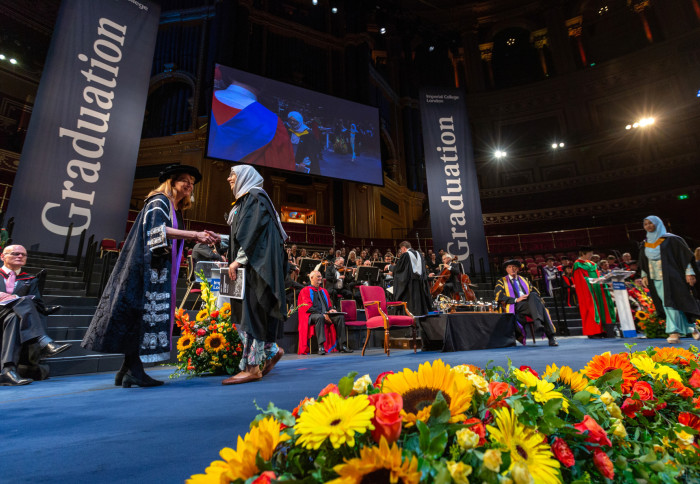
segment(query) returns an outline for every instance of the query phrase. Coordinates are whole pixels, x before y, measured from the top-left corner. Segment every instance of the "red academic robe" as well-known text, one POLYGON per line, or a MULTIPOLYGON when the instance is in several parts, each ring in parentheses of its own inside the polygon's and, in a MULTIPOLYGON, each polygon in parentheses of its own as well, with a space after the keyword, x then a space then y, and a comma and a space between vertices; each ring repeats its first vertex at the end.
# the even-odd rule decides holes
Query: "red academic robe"
MULTIPOLYGON (((315 334, 315 327, 309 327, 309 314, 306 312, 313 306, 313 300, 312 298, 314 294, 311 290, 311 286, 306 286, 300 292, 298 298, 298 331, 299 335, 298 354, 307 354, 310 352, 309 343, 309 338, 315 334)), ((329 353, 334 346, 336 341, 335 326, 326 323, 325 328, 325 337, 324 348, 329 353)), ((324 288, 320 288, 321 293, 325 296, 326 302, 326 307, 331 308, 330 297, 328 293, 324 288)), ((333 351, 338 351, 334 347, 333 351)))
POLYGON ((615 310, 608 289, 600 285, 588 283, 587 278, 601 277, 594 263, 578 259, 574 265, 573 278, 575 286, 582 322, 583 335, 594 335, 606 332, 603 324, 612 324, 615 320, 614 312, 615 310))

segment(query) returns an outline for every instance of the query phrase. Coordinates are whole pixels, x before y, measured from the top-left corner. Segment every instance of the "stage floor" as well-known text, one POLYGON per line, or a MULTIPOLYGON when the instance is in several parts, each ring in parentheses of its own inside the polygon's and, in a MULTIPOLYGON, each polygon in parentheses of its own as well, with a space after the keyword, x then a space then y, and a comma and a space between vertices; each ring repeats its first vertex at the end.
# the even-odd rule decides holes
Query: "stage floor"
MULTIPOLYGON (((264 407, 271 400, 280 408, 293 409, 304 396, 314 396, 330 382, 336 382, 350 370, 373 377, 383 370, 417 369, 420 363, 440 358, 453 365, 467 363, 483 367, 491 359, 493 365, 506 366, 509 357, 515 366, 528 365, 541 372, 552 362, 579 370, 595 355, 606 351, 617 352, 625 351, 625 343, 636 343, 639 350, 651 346, 668 346, 665 340, 625 339, 592 340, 582 337, 559 338, 560 346, 550 348, 545 341, 532 345, 464 352, 444 353, 434 351, 414 353, 410 350, 393 350, 388 359, 380 349, 373 349, 363 358, 359 352, 321 356, 286 355, 271 373, 262 381, 236 386, 221 386, 222 377, 186 378, 168 379, 173 367, 148 370, 155 378, 168 380, 162 387, 122 389, 113 385, 114 373, 107 373, 57 377, 22 387, 0 387, 0 481, 10 483, 120 483, 125 482, 177 483, 196 473, 201 473, 225 446, 235 447, 237 435, 245 433, 256 412, 253 401, 264 407)), ((680 346, 687 348, 695 341, 684 337, 680 346)))

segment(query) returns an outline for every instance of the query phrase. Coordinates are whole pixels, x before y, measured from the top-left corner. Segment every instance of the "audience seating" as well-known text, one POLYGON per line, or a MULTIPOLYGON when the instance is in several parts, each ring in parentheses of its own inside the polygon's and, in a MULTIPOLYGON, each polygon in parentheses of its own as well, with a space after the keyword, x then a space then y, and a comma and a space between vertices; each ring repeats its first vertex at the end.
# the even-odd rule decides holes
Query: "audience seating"
POLYGON ((117 246, 116 240, 107 238, 102 239, 100 246, 100 258, 102 258, 106 252, 111 252, 118 253, 119 249, 117 246))

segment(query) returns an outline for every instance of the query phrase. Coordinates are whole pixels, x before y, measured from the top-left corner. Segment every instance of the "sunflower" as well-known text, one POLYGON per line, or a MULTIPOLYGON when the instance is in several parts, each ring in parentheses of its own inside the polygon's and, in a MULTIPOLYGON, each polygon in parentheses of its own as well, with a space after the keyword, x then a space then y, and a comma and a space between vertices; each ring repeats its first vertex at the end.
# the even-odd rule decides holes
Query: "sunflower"
POLYGON ((644 321, 648 319, 649 318, 649 314, 647 312, 643 311, 640 310, 635 313, 634 317, 640 321, 644 321))
POLYGON ((222 334, 216 333, 212 333, 206 338, 205 343, 205 348, 208 352, 213 353, 211 352, 217 353, 223 350, 225 345, 225 339, 222 334))
POLYGON ((518 422, 513 410, 509 408, 494 409, 496 427, 489 425, 487 429, 493 442, 503 447, 510 453, 511 461, 508 471, 511 471, 518 463, 519 469, 524 464, 536 483, 547 484, 561 482, 558 469, 560 465, 552 453, 550 447, 542 435, 518 422))
POLYGON ((423 363, 416 372, 406 368, 401 372, 388 375, 384 380, 382 393, 399 393, 402 397, 404 406, 401 412, 402 419, 409 426, 414 425, 417 420, 427 421, 430 415, 430 411, 437 394, 441 392, 449 408, 451 415, 450 422, 454 423, 465 420, 465 413, 471 402, 474 391, 474 385, 466 377, 452 369, 439 359, 434 361, 432 365, 428 362, 423 363))
POLYGON ((194 342, 194 336, 190 333, 185 333, 178 339, 177 346, 178 350, 183 352, 190 348, 194 342))
POLYGON ((220 454, 224 461, 215 461, 206 469, 205 474, 194 475, 187 480, 187 484, 214 483, 234 481, 238 479, 245 480, 256 475, 260 472, 256 464, 258 453, 263 461, 269 461, 275 449, 279 443, 289 439, 288 435, 279 433, 282 425, 271 416, 258 423, 244 438, 238 437, 237 449, 225 448, 221 450, 220 454))
POLYGON ((567 366, 563 366, 560 370, 559 378, 558 381, 563 383, 569 386, 574 392, 578 392, 583 390, 587 388, 589 383, 587 379, 579 372, 574 372, 571 368, 567 366))
POLYGON ((597 379, 609 372, 618 369, 622 369, 622 391, 626 393, 630 391, 634 382, 638 379, 639 374, 633 365, 630 362, 627 353, 621 353, 612 355, 609 351, 602 354, 594 356, 584 369, 583 371, 588 378, 593 379, 597 379))
POLYGON ((200 322, 206 319, 209 315, 209 313, 207 309, 206 308, 199 311, 196 317, 196 321, 199 322, 200 322))
POLYGON ((320 401, 304 409, 294 427, 295 434, 299 436, 297 443, 308 449, 318 449, 328 438, 335 449, 344 444, 353 447, 355 443, 354 437, 355 433, 365 433, 368 429, 374 430, 371 420, 374 416, 375 408, 371 405, 366 395, 360 395, 345 399, 335 393, 330 393, 320 401))
POLYGON ((231 308, 230 303, 224 303, 221 308, 220 313, 223 318, 229 318, 231 315, 231 308))
POLYGON ((661 363, 675 364, 678 365, 685 366, 689 365, 689 361, 697 361, 697 355, 683 348, 669 347, 663 348, 655 347, 655 353, 651 357, 654 362, 661 363))
POLYGON ((378 447, 365 447, 360 450, 360 457, 347 460, 343 464, 335 465, 334 470, 339 476, 328 484, 359 484, 365 482, 386 482, 406 484, 418 484, 423 474, 418 469, 418 459, 414 456, 402 460, 401 450, 395 443, 390 447, 383 436, 378 447))
POLYGON ((682 379, 678 372, 674 369, 664 364, 658 364, 654 362, 652 358, 645 353, 639 353, 631 358, 631 363, 640 371, 653 377, 658 380, 665 376, 668 379, 673 379, 680 382, 682 379))

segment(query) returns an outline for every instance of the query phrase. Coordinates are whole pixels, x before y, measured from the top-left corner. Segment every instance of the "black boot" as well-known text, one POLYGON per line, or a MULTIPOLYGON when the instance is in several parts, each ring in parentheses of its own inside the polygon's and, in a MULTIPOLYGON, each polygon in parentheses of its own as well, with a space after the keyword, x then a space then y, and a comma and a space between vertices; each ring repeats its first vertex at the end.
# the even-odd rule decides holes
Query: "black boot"
POLYGON ((147 375, 144 370, 143 364, 137 353, 125 355, 125 364, 128 368, 127 372, 123 375, 122 384, 122 388, 129 388, 133 385, 143 387, 151 387, 163 385, 163 381, 156 380, 147 375))

